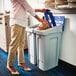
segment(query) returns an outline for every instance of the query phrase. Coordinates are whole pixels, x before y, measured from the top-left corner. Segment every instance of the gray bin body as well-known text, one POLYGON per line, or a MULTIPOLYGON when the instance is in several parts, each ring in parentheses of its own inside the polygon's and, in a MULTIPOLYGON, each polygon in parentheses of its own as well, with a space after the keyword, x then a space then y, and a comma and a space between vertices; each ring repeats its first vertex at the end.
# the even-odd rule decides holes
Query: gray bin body
POLYGON ((36 34, 34 33, 34 29, 36 28, 33 27, 28 28, 26 29, 27 33, 27 37, 28 45, 28 49, 29 61, 33 64, 37 64, 37 56, 36 43, 36 34))
POLYGON ((41 70, 45 71, 53 68, 57 66, 58 66, 58 61, 59 55, 60 45, 61 37, 62 27, 60 26, 59 26, 45 30, 42 31, 41 29, 41 31, 36 29, 34 31, 36 34, 36 40, 37 54, 37 65, 41 70))
MULTIPOLYGON (((60 50, 61 32, 62 32, 62 26, 57 26, 57 27, 54 27, 46 30, 38 30, 38 28, 34 28, 34 30, 33 30, 33 35, 30 36, 30 38, 28 39, 28 41, 32 41, 30 43, 34 43, 30 45, 28 44, 28 46, 31 46, 31 47, 28 47, 32 51, 30 52, 29 55, 30 53, 35 53, 31 55, 31 58, 30 59, 32 59, 33 62, 33 59, 34 59, 34 61, 36 61, 36 63, 35 64, 37 64, 37 65, 41 70, 45 71, 51 69, 55 67, 58 65, 59 51, 60 50), (32 59, 32 55, 33 55, 33 57, 36 57, 32 59), (29 39, 31 39, 29 40, 29 39), (34 48, 34 50, 33 49, 34 48), (34 54, 36 54, 34 55, 34 54)), ((30 62, 32 62, 30 61, 30 62)))

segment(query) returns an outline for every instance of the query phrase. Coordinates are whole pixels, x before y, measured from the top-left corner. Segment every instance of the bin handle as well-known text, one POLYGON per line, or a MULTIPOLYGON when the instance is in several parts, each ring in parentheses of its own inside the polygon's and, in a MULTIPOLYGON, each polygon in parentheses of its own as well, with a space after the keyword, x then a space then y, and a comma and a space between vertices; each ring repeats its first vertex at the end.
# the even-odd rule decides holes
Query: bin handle
POLYGON ((39 64, 39 40, 41 37, 41 35, 37 35, 36 41, 37 53, 37 67, 39 64))
MULTIPOLYGON (((28 40, 28 44, 30 44, 30 40, 29 36, 30 38, 31 33, 29 33, 27 37, 29 37, 27 38, 28 40)), ((28 52, 29 54, 28 55, 30 60, 30 46, 28 46, 28 52)))

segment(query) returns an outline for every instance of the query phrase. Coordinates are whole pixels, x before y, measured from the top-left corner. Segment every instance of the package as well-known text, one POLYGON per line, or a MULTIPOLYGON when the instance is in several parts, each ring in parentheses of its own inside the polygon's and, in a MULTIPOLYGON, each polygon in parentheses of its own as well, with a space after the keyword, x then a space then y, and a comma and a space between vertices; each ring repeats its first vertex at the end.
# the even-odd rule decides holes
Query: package
POLYGON ((55 0, 45 0, 45 2, 55 2, 55 0))
POLYGON ((68 6, 71 8, 76 8, 76 2, 72 2, 68 3, 68 6))
POLYGON ((46 23, 46 24, 41 23, 41 25, 40 23, 38 27, 40 31, 41 30, 45 30, 51 27, 46 23))
POLYGON ((55 0, 45 0, 45 7, 48 8, 55 8, 55 0))
POLYGON ((76 0, 68 0, 68 2, 76 2, 76 0))
POLYGON ((66 0, 56 0, 56 2, 64 2, 68 0, 66 0))

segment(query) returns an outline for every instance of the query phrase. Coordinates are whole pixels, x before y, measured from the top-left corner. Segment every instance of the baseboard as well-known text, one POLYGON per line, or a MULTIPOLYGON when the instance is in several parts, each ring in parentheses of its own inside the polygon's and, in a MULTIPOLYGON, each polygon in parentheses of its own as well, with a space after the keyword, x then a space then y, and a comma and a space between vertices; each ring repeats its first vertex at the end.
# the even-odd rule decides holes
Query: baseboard
POLYGON ((60 59, 59 60, 59 65, 70 69, 74 71, 76 71, 76 66, 73 65, 60 59))
POLYGON ((1 48, 0 49, 1 51, 7 54, 9 53, 7 52, 1 48))

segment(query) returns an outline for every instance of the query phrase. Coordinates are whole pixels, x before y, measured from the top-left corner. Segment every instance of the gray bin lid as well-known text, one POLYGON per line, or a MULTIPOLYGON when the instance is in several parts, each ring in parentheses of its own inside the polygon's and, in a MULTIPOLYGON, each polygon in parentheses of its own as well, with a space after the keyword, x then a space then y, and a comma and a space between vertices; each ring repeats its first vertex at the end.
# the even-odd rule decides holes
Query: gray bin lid
POLYGON ((34 29, 34 33, 42 35, 47 35, 48 34, 55 33, 62 32, 62 26, 60 25, 58 26, 44 30, 39 30, 38 27, 34 29))

